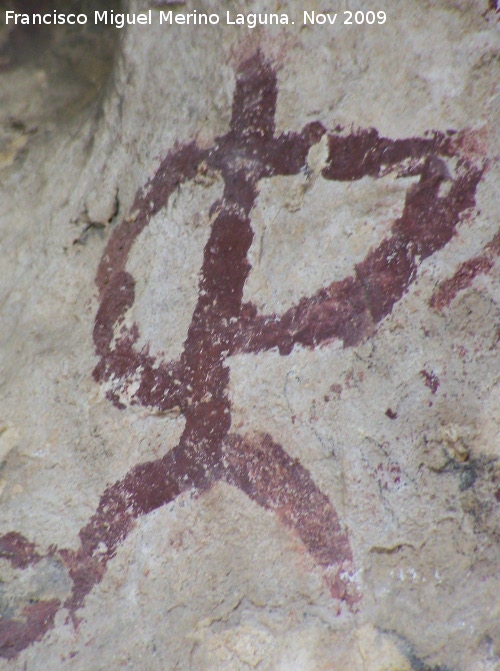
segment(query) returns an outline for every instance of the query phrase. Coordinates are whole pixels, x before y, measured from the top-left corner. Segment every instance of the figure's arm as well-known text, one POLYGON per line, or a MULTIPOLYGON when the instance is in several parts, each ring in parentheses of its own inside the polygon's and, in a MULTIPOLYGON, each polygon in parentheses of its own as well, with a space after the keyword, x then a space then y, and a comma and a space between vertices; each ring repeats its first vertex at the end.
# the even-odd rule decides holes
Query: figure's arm
MULTIPOLYGON (((475 191, 483 171, 464 163, 457 168, 458 175, 452 183, 446 195, 440 196, 440 187, 444 181, 450 179, 445 162, 433 155, 426 158, 419 168, 420 180, 408 189, 402 216, 393 223, 390 236, 384 240, 356 266, 353 275, 322 288, 310 297, 305 297, 281 315, 259 315, 252 304, 243 305, 240 319, 232 325, 234 336, 232 354, 264 351, 276 348, 285 356, 297 345, 312 348, 335 339, 342 340, 345 347, 355 345, 374 330, 376 324, 389 314, 415 279, 419 262, 446 246, 452 237, 463 213, 475 205, 475 191)), ((397 142, 404 146, 405 141, 396 141, 385 149, 379 149, 378 158, 365 162, 365 174, 381 169, 383 156, 390 156, 400 151, 397 142)), ((334 163, 325 169, 327 179, 332 172, 334 163)))

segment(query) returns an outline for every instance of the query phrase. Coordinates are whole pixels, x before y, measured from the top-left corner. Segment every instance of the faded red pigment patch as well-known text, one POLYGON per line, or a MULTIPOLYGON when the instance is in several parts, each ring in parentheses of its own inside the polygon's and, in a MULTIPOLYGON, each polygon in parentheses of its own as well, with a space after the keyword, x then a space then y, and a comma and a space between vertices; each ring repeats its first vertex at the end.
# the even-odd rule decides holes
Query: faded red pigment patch
MULTIPOLYGON (((322 570, 333 597, 352 610, 360 597, 352 577, 355 571, 349 537, 328 497, 320 491, 308 471, 267 434, 243 436, 231 432, 228 356, 240 353, 258 353, 275 348, 284 357, 297 345, 312 349, 338 338, 348 348, 371 336, 416 279, 420 261, 444 247, 453 236, 463 213, 473 207, 482 169, 461 156, 452 134, 430 133, 424 137, 396 140, 380 137, 375 129, 346 133, 339 127, 330 133, 318 122, 309 123, 301 132, 275 134, 277 79, 271 64, 258 51, 238 69, 229 131, 206 150, 192 143, 170 150, 155 175, 135 198, 131 215, 115 229, 104 252, 96 277, 100 300, 94 328, 94 344, 99 361, 93 373, 96 381, 105 385, 108 398, 121 409, 129 403, 183 412, 186 426, 178 444, 160 459, 135 465, 124 478, 107 487, 92 518, 80 531, 78 550, 57 549, 73 581, 72 593, 64 604, 76 622, 76 611, 82 607, 86 596, 103 577, 110 562, 138 518, 164 505, 188 490, 199 495, 221 480, 241 489, 252 501, 277 515, 322 570), (394 173, 396 178, 418 177, 418 182, 408 189, 402 216, 393 223, 389 235, 357 265, 353 274, 304 298, 282 314, 260 315, 253 303, 243 303, 243 290, 251 268, 247 257, 254 235, 250 218, 258 193, 259 181, 268 177, 294 175, 307 170, 307 153, 326 133, 330 152, 322 177, 326 180, 349 181, 394 173), (167 205, 169 197, 182 184, 209 170, 217 172, 224 181, 223 197, 210 208, 213 219, 200 274, 198 298, 182 353, 176 361, 165 361, 151 353, 148 345, 139 350, 140 325, 126 326, 125 318, 135 299, 135 279, 126 269, 129 251, 154 215, 167 205), (451 180, 446 160, 458 156, 456 175, 445 195, 439 195, 442 182, 451 180)), ((33 544, 10 533, 1 538, 12 563, 21 568, 38 557, 33 544)), ((39 638, 41 629, 14 623, 17 652, 39 638)), ((45 632, 54 624, 49 616, 44 621, 45 632)), ((11 646, 0 653, 10 655, 11 646)), ((331 387, 340 396, 341 387, 331 387)))
POLYGON ((26 606, 23 610, 24 620, 9 620, 0 618, 0 646, 1 656, 8 659, 15 659, 21 651, 31 643, 41 640, 45 633, 54 626, 54 619, 61 605, 59 600, 55 599, 48 601, 43 601, 26 606))
POLYGON ((23 569, 31 565, 38 563, 43 557, 36 550, 35 544, 30 542, 20 534, 16 532, 9 532, 0 537, 0 558, 8 561, 13 567, 23 569))
POLYGON ((500 253, 500 229, 489 243, 483 248, 483 253, 462 263, 458 268, 452 277, 448 278, 440 283, 434 292, 429 303, 432 308, 441 311, 450 304, 459 292, 471 286, 474 280, 478 275, 487 274, 491 271, 500 253))

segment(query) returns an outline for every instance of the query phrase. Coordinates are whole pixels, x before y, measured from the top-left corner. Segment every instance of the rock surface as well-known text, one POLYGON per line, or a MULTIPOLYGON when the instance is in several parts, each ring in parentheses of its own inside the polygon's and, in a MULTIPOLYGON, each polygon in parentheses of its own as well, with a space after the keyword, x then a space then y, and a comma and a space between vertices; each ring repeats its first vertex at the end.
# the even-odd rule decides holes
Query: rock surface
MULTIPOLYGON (((498 4, 484 0, 432 2, 384 0, 385 24, 343 26, 345 3, 337 3, 338 24, 303 26, 303 3, 252 3, 252 12, 288 12, 295 25, 251 28, 224 25, 226 9, 236 16, 245 3, 206 1, 195 9, 222 15, 219 26, 130 26, 121 30, 112 58, 102 45, 116 33, 87 34, 76 52, 75 37, 54 31, 56 48, 39 60, 8 64, 0 73, 1 322, 0 345, 0 669, 66 669, 380 671, 495 671, 500 665, 499 539, 500 459, 500 222, 497 191, 500 154, 500 37, 498 4), (50 53, 74 55, 62 65, 80 63, 70 87, 50 53)), ((146 4, 131 2, 128 12, 148 11, 146 4)), ((4 26, 0 46, 13 39, 4 26)), ((309 12, 326 9, 311 0, 309 12)), ((166 7, 182 14, 193 7, 166 7)))

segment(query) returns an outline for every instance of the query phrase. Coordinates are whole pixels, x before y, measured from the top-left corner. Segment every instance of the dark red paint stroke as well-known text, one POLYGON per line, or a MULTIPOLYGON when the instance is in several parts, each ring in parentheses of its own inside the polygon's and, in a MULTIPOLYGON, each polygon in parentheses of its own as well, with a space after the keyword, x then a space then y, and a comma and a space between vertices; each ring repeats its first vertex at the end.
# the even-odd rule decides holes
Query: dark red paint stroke
MULTIPOLYGON (((7 619, 0 616, 0 655, 8 659, 13 659, 30 643, 40 640, 47 631, 54 626, 54 618, 61 605, 59 600, 53 599, 27 605, 22 612, 24 620, 7 619)), ((0 558, 9 562, 14 568, 23 569, 35 565, 46 557, 54 555, 56 549, 51 547, 45 555, 38 553, 35 544, 29 541, 23 536, 17 532, 8 532, 0 537, 0 558)))
MULTIPOLYGON (((133 305, 135 298, 135 279, 124 269, 132 245, 153 216, 166 204, 171 193, 184 182, 193 179, 207 153, 191 143, 168 153, 155 175, 147 184, 144 190, 138 193, 131 208, 132 215, 121 223, 113 233, 107 245, 98 268, 96 283, 99 290, 100 306, 96 317, 93 338, 100 361, 93 373, 96 382, 131 377, 140 367, 144 370, 141 385, 136 395, 136 402, 145 403, 150 402, 151 390, 158 390, 153 401, 160 411, 181 404, 179 389, 173 381, 179 378, 180 372, 175 362, 157 365, 146 349, 138 353, 133 346, 140 336, 137 326, 130 331, 123 327, 121 337, 112 351, 111 346, 115 324, 120 324, 127 310, 133 305), (144 391, 148 386, 150 391, 144 391)), ((114 404, 122 406, 116 395, 114 404)))
POLYGON ((112 277, 124 271, 127 258, 135 239, 149 223, 151 217, 159 211, 164 206, 172 192, 184 182, 192 179, 196 176, 198 168, 206 154, 205 150, 200 150, 194 142, 176 148, 170 151, 160 165, 154 176, 137 195, 132 206, 130 216, 122 221, 115 230, 107 245, 99 265, 96 278, 96 283, 99 290, 100 308, 105 301, 104 297, 112 277))
POLYGON ((500 229, 492 239, 484 248, 483 253, 462 263, 452 277, 442 281, 434 292, 429 303, 432 308, 441 311, 450 304, 459 292, 471 286, 473 281, 478 275, 487 274, 491 271, 500 253, 500 229))
MULTIPOLYGON (((275 315, 260 316, 251 304, 243 305, 242 316, 235 328, 232 353, 255 353, 268 349, 277 348, 281 354, 289 354, 295 344, 312 348, 335 339, 341 339, 346 347, 355 345, 374 331, 374 326, 388 315, 416 278, 418 263, 445 246, 453 236, 462 214, 475 205, 475 192, 483 171, 463 163, 458 169, 459 175, 452 184, 446 196, 439 196, 439 189, 447 174, 440 159, 433 156, 425 159, 418 168, 421 179, 408 190, 402 215, 391 227, 392 235, 383 241, 355 267, 355 274, 321 289, 311 297, 302 299, 281 316, 275 315)), ((383 166, 370 158, 366 167, 371 173, 383 166)), ((441 138, 433 148, 440 152, 441 138)), ((417 141, 415 154, 421 151, 421 144, 417 141)), ((411 149, 405 144, 406 155, 411 154, 411 149)), ((347 166, 347 174, 352 175, 354 170, 347 166)), ((450 146, 446 143, 446 151, 450 151, 450 146)), ((365 175, 358 171, 358 178, 365 175)), ((401 148, 396 155, 401 156, 401 148)), ((356 155, 360 161, 359 151, 356 155)))
MULTIPOLYGON (((421 174, 420 184, 408 195, 404 216, 393 225, 393 234, 356 267, 356 275, 334 283, 280 316, 259 317, 253 304, 242 305, 243 288, 251 268, 247 256, 253 237, 249 215, 256 201, 258 180, 275 175, 294 175, 306 168, 308 150, 326 131, 319 122, 308 124, 301 133, 288 133, 275 138, 276 74, 259 52, 239 67, 230 131, 206 151, 192 143, 172 150, 133 204, 132 215, 115 230, 105 250, 96 278, 100 303, 93 337, 99 361, 94 372, 95 380, 110 382, 109 398, 119 407, 124 407, 118 394, 142 366, 140 388, 131 401, 165 410, 180 406, 186 422, 179 444, 160 459, 133 467, 125 477, 106 489, 92 518, 79 534, 79 550, 58 549, 73 581, 72 593, 63 605, 74 615, 103 574, 138 517, 174 500, 182 492, 202 493, 220 479, 235 484, 263 507, 276 511, 282 521, 299 536, 310 554, 327 573, 332 594, 352 606, 358 596, 342 577, 353 572, 350 544, 327 497, 319 491, 309 473, 268 437, 246 439, 230 434, 231 418, 227 356, 238 351, 262 351, 276 345, 286 355, 297 341, 312 346, 340 336, 348 346, 373 332, 373 324, 389 313, 414 278, 417 254, 422 258, 445 245, 453 233, 459 214, 474 202, 474 190, 481 173, 465 167, 452 199, 436 200, 440 182, 448 176, 445 164, 435 156, 451 154, 453 145, 443 136, 392 142, 369 130, 374 155, 370 155, 365 131, 343 139, 353 150, 353 167, 346 166, 345 179, 366 175, 376 176, 397 166, 401 175, 421 174), (204 253, 197 301, 182 354, 177 361, 159 362, 150 355, 148 345, 138 352, 139 326, 125 327, 124 319, 135 298, 135 280, 126 270, 127 257, 136 238, 177 187, 207 168, 219 171, 225 182, 223 198, 211 208, 215 218, 204 253), (439 224, 435 238, 430 233, 427 218, 433 219, 437 205, 439 224), (115 330, 120 334, 113 344, 115 330)), ((23 649, 54 625, 48 616, 33 629, 28 613, 26 623, 12 623, 18 630, 17 651, 23 649)), ((330 160, 323 177, 339 180, 350 151, 339 152, 338 138, 330 141, 330 160)), ((10 560, 22 562, 23 555, 36 552, 26 540, 10 560)), ((8 534, 2 538, 8 547, 8 534)))
POLYGON ((106 570, 107 564, 116 554, 118 548, 133 528, 137 517, 147 514, 166 504, 175 500, 180 494, 191 490, 198 493, 211 487, 211 471, 206 468, 208 461, 204 456, 200 458, 195 448, 187 446, 184 438, 180 443, 162 458, 137 465, 130 470, 125 477, 107 488, 101 498, 97 510, 88 523, 79 533, 80 547, 77 551, 61 549, 60 553, 69 570, 73 583, 72 594, 63 605, 73 613, 82 606, 85 598, 94 586, 100 582, 106 570))
POLYGON ((351 606, 360 598, 352 584, 342 578, 342 569, 352 570, 352 554, 347 533, 342 529, 336 512, 326 495, 320 492, 309 473, 296 459, 292 459, 267 433, 251 439, 245 439, 235 434, 230 434, 225 443, 224 461, 225 465, 224 480, 244 492, 252 500, 264 508, 274 511, 282 523, 298 535, 305 547, 320 568, 334 572, 328 576, 333 596, 346 602, 351 606))
POLYGON ((33 642, 41 640, 47 631, 53 628, 55 616, 60 608, 60 601, 56 599, 48 601, 42 601, 26 606, 23 610, 23 615, 25 619, 23 621, 10 619, 10 620, 0 618, 0 656, 9 659, 15 659, 21 651, 33 642))
POLYGON ((421 138, 417 137, 395 140, 379 136, 377 129, 368 129, 359 131, 348 136, 333 134, 328 137, 329 151, 327 165, 322 172, 323 178, 339 181, 348 181, 357 180, 367 176, 378 177, 397 168, 402 177, 421 173, 420 161, 431 156, 446 156, 450 157, 454 154, 452 139, 439 132, 434 132, 431 138, 421 138))
POLYGON ((38 563, 43 557, 36 550, 35 544, 30 542, 23 536, 17 532, 9 532, 0 537, 0 559, 6 560, 15 568, 23 569, 31 565, 38 563))

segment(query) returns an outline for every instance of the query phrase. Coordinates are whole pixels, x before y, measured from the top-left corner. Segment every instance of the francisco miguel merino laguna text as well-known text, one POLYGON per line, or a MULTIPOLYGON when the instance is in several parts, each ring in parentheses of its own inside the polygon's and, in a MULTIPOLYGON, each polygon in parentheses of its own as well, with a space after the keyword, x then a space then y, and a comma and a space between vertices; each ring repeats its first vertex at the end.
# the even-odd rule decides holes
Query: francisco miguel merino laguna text
MULTIPOLYGON (((166 11, 153 12, 150 8, 147 12, 137 13, 116 13, 112 10, 94 11, 94 24, 112 25, 119 29, 127 25, 152 25, 155 18, 160 24, 183 25, 216 25, 220 23, 221 19, 220 15, 215 13, 202 13, 195 10, 190 13, 179 13, 171 11, 166 11)), ((7 25, 49 25, 78 24, 83 25, 88 22, 88 16, 84 13, 74 14, 65 14, 55 10, 50 13, 18 13, 10 10, 5 12, 5 21, 7 25)), ((233 15, 228 11, 226 15, 226 25, 245 25, 251 29, 259 25, 286 25, 292 22, 286 14, 266 14, 239 14, 233 15)))
MULTIPOLYGON (((207 14, 196 10, 189 13, 182 13, 171 11, 164 11, 154 12, 150 9, 140 13, 115 13, 114 10, 94 11, 94 24, 114 25, 118 30, 126 25, 152 25, 154 18, 161 24, 180 25, 216 25, 220 23, 221 16, 216 13, 207 14)), ((385 11, 344 11, 340 17, 338 13, 321 13, 303 10, 303 25, 334 25, 338 17, 343 25, 366 24, 371 25, 375 23, 382 24, 386 22, 387 18, 385 11)), ((5 12, 5 24, 38 25, 86 24, 88 20, 87 14, 82 13, 77 14, 73 13, 67 14, 56 11, 49 13, 19 13, 10 10, 5 12)), ((286 25, 296 23, 285 13, 265 13, 233 14, 227 10, 226 15, 226 25, 245 26, 249 28, 254 28, 259 25, 286 25)))

